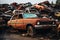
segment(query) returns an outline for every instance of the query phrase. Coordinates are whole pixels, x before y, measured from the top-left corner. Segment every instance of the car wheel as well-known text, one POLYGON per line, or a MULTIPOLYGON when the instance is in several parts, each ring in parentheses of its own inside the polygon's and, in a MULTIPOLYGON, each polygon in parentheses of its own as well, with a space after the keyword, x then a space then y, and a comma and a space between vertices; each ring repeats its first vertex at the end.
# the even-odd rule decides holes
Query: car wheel
POLYGON ((35 33, 35 29, 31 26, 28 26, 27 31, 27 35, 31 36, 32 37, 33 37, 35 33))

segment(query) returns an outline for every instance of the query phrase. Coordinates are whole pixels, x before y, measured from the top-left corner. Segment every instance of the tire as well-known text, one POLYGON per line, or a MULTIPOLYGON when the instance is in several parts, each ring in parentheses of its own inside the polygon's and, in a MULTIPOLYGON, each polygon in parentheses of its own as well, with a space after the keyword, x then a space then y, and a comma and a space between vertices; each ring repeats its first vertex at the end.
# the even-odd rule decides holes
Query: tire
POLYGON ((33 37, 35 33, 35 29, 31 26, 28 26, 27 31, 27 35, 31 36, 32 37, 33 37))

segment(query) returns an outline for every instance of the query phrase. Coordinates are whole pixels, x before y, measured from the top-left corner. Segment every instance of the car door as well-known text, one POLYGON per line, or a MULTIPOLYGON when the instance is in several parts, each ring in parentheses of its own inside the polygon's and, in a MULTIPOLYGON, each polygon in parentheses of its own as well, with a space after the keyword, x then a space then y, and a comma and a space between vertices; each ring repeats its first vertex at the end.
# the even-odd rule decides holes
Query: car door
POLYGON ((11 22, 10 20, 12 26, 15 28, 16 28, 16 23, 17 15, 15 15, 11 18, 11 22))
POLYGON ((23 27, 24 25, 22 13, 21 15, 20 13, 17 19, 16 25, 18 29, 25 29, 23 27))

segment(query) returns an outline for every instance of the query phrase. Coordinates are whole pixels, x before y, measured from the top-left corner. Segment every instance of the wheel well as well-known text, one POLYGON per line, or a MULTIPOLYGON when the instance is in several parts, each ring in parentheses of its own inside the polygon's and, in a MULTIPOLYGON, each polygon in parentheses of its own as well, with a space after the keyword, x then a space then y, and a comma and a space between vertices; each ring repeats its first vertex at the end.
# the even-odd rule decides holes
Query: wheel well
POLYGON ((28 26, 32 26, 33 28, 33 25, 31 24, 27 24, 26 27, 27 30, 28 26))

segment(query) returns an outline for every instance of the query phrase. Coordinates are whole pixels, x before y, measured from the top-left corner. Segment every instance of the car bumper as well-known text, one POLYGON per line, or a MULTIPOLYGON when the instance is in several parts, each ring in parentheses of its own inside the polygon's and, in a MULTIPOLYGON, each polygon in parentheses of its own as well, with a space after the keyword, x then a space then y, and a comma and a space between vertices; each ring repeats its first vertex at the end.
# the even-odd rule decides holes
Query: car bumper
POLYGON ((45 29, 57 26, 55 25, 35 25, 35 27, 34 25, 35 29, 45 29))

